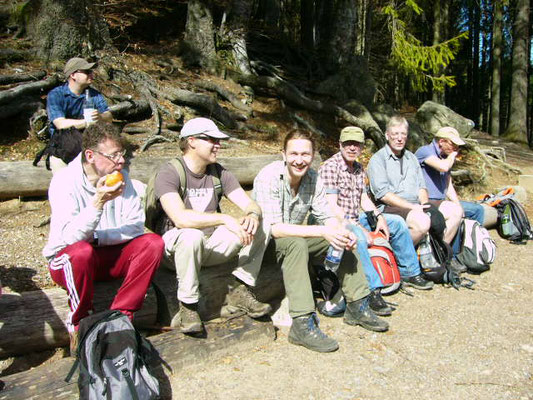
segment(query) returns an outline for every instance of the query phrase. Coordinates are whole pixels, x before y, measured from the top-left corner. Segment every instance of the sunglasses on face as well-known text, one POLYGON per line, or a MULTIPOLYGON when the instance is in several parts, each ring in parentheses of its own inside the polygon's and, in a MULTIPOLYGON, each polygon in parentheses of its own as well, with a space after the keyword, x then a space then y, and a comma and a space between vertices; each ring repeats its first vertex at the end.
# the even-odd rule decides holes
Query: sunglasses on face
POLYGON ((207 136, 193 136, 196 138, 202 140, 207 141, 213 144, 220 144, 221 140, 222 139, 216 138, 215 138, 207 136))
POLYGON ((87 70, 77 70, 76 72, 82 73, 86 75, 92 75, 94 71, 91 69, 87 70))

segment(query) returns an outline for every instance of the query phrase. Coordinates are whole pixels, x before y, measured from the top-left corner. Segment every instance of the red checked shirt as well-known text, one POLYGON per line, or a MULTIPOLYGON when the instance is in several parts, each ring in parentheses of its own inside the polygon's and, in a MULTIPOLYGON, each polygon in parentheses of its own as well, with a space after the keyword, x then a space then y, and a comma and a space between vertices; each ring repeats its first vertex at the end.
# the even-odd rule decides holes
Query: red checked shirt
POLYGON ((365 173, 361 164, 355 162, 353 169, 349 167, 343 158, 340 151, 323 163, 319 170, 319 174, 326 189, 326 194, 331 194, 333 193, 338 195, 337 205, 343 209, 345 214, 356 221, 358 221, 358 217, 362 194, 366 191, 365 186, 365 173))

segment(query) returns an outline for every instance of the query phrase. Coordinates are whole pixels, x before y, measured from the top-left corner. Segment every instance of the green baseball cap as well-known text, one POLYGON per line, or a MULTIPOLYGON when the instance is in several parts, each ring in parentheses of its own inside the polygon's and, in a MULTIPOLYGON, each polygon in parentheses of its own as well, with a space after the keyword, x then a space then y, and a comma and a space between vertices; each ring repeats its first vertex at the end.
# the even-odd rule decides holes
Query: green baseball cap
POLYGON ((350 126, 346 127, 341 130, 340 138, 340 142, 351 141, 356 141, 362 143, 364 143, 365 139, 364 133, 362 129, 358 127, 350 126))

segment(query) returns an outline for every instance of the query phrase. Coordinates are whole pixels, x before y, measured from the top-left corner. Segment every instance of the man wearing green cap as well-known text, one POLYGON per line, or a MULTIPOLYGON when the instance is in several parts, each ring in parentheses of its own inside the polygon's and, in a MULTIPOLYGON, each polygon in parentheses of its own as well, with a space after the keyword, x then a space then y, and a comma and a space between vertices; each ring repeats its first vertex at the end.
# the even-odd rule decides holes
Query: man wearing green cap
POLYGON ((340 151, 324 162, 319 171, 321 177, 326 189, 326 196, 330 205, 339 219, 348 217, 350 222, 350 229, 358 238, 357 250, 361 260, 371 290, 370 305, 373 311, 379 315, 390 315, 392 310, 383 300, 380 293, 382 285, 379 276, 372 264, 368 251, 368 246, 373 244, 369 233, 371 229, 366 213, 359 214, 359 208, 366 212, 373 213, 377 220, 375 231, 380 231, 389 239, 398 261, 402 278, 413 282, 411 286, 420 289, 431 289, 433 284, 422 278, 416 252, 406 222, 398 215, 380 213, 366 192, 365 183, 366 174, 362 165, 357 160, 363 149, 365 140, 363 130, 357 127, 350 126, 342 129, 339 141, 340 151))
MULTIPOLYGON (((47 97, 47 112, 50 123, 50 135, 53 136, 57 131, 70 128, 85 129, 89 123, 102 120, 108 122, 112 122, 112 116, 107 103, 102 94, 90 86, 94 79, 94 69, 97 63, 91 63, 84 59, 75 57, 67 61, 64 68, 64 74, 67 80, 65 84, 57 87, 50 91, 47 97), (87 102, 87 93, 93 104, 93 110, 84 117, 84 106, 87 102)), ((59 158, 53 155, 50 160, 53 173, 67 165, 59 158)))

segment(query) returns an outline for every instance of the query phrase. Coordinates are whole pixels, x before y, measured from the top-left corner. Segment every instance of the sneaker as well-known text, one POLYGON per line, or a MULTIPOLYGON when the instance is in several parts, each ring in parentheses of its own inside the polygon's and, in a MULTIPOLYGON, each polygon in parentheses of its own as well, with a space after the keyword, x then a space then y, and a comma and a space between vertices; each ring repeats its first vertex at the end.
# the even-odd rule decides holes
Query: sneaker
POLYGON ((370 307, 370 295, 359 300, 348 303, 344 316, 344 322, 349 325, 359 325, 368 330, 379 332, 383 332, 389 330, 389 324, 385 321, 377 317, 370 307))
POLYGON ((313 351, 320 352, 331 352, 337 350, 339 346, 336 340, 329 337, 321 331, 318 325, 319 321, 315 313, 310 314, 294 318, 292 324, 288 337, 288 341, 293 344, 302 346, 313 351))
POLYGON ((423 278, 422 274, 419 274, 419 275, 411 277, 406 278, 402 278, 402 284, 405 286, 412 287, 416 289, 423 290, 429 290, 433 288, 434 284, 432 281, 429 281, 423 278))
POLYGON ((241 310, 247 313, 251 318, 258 318, 268 314, 272 311, 272 307, 267 303, 262 303, 257 300, 255 296, 245 284, 240 284, 229 291, 227 298, 227 310, 232 313, 241 310))
POLYGON ((392 309, 384 300, 381 294, 380 289, 375 289, 370 292, 369 298, 369 305, 372 310, 376 315, 381 316, 390 316, 392 313, 392 309))
POLYGON ((203 325, 199 315, 197 311, 197 303, 187 304, 180 301, 180 306, 179 310, 173 318, 171 322, 171 327, 174 328, 179 329, 180 332, 185 333, 198 333, 203 332, 203 325))
POLYGON ((77 330, 73 330, 75 331, 69 332, 70 346, 69 345, 70 353, 70 357, 76 358, 78 349, 79 339, 79 333, 77 330))
POLYGON ((457 274, 459 274, 463 273, 467 271, 467 267, 455 258, 453 258, 450 263, 450 269, 457 274))

